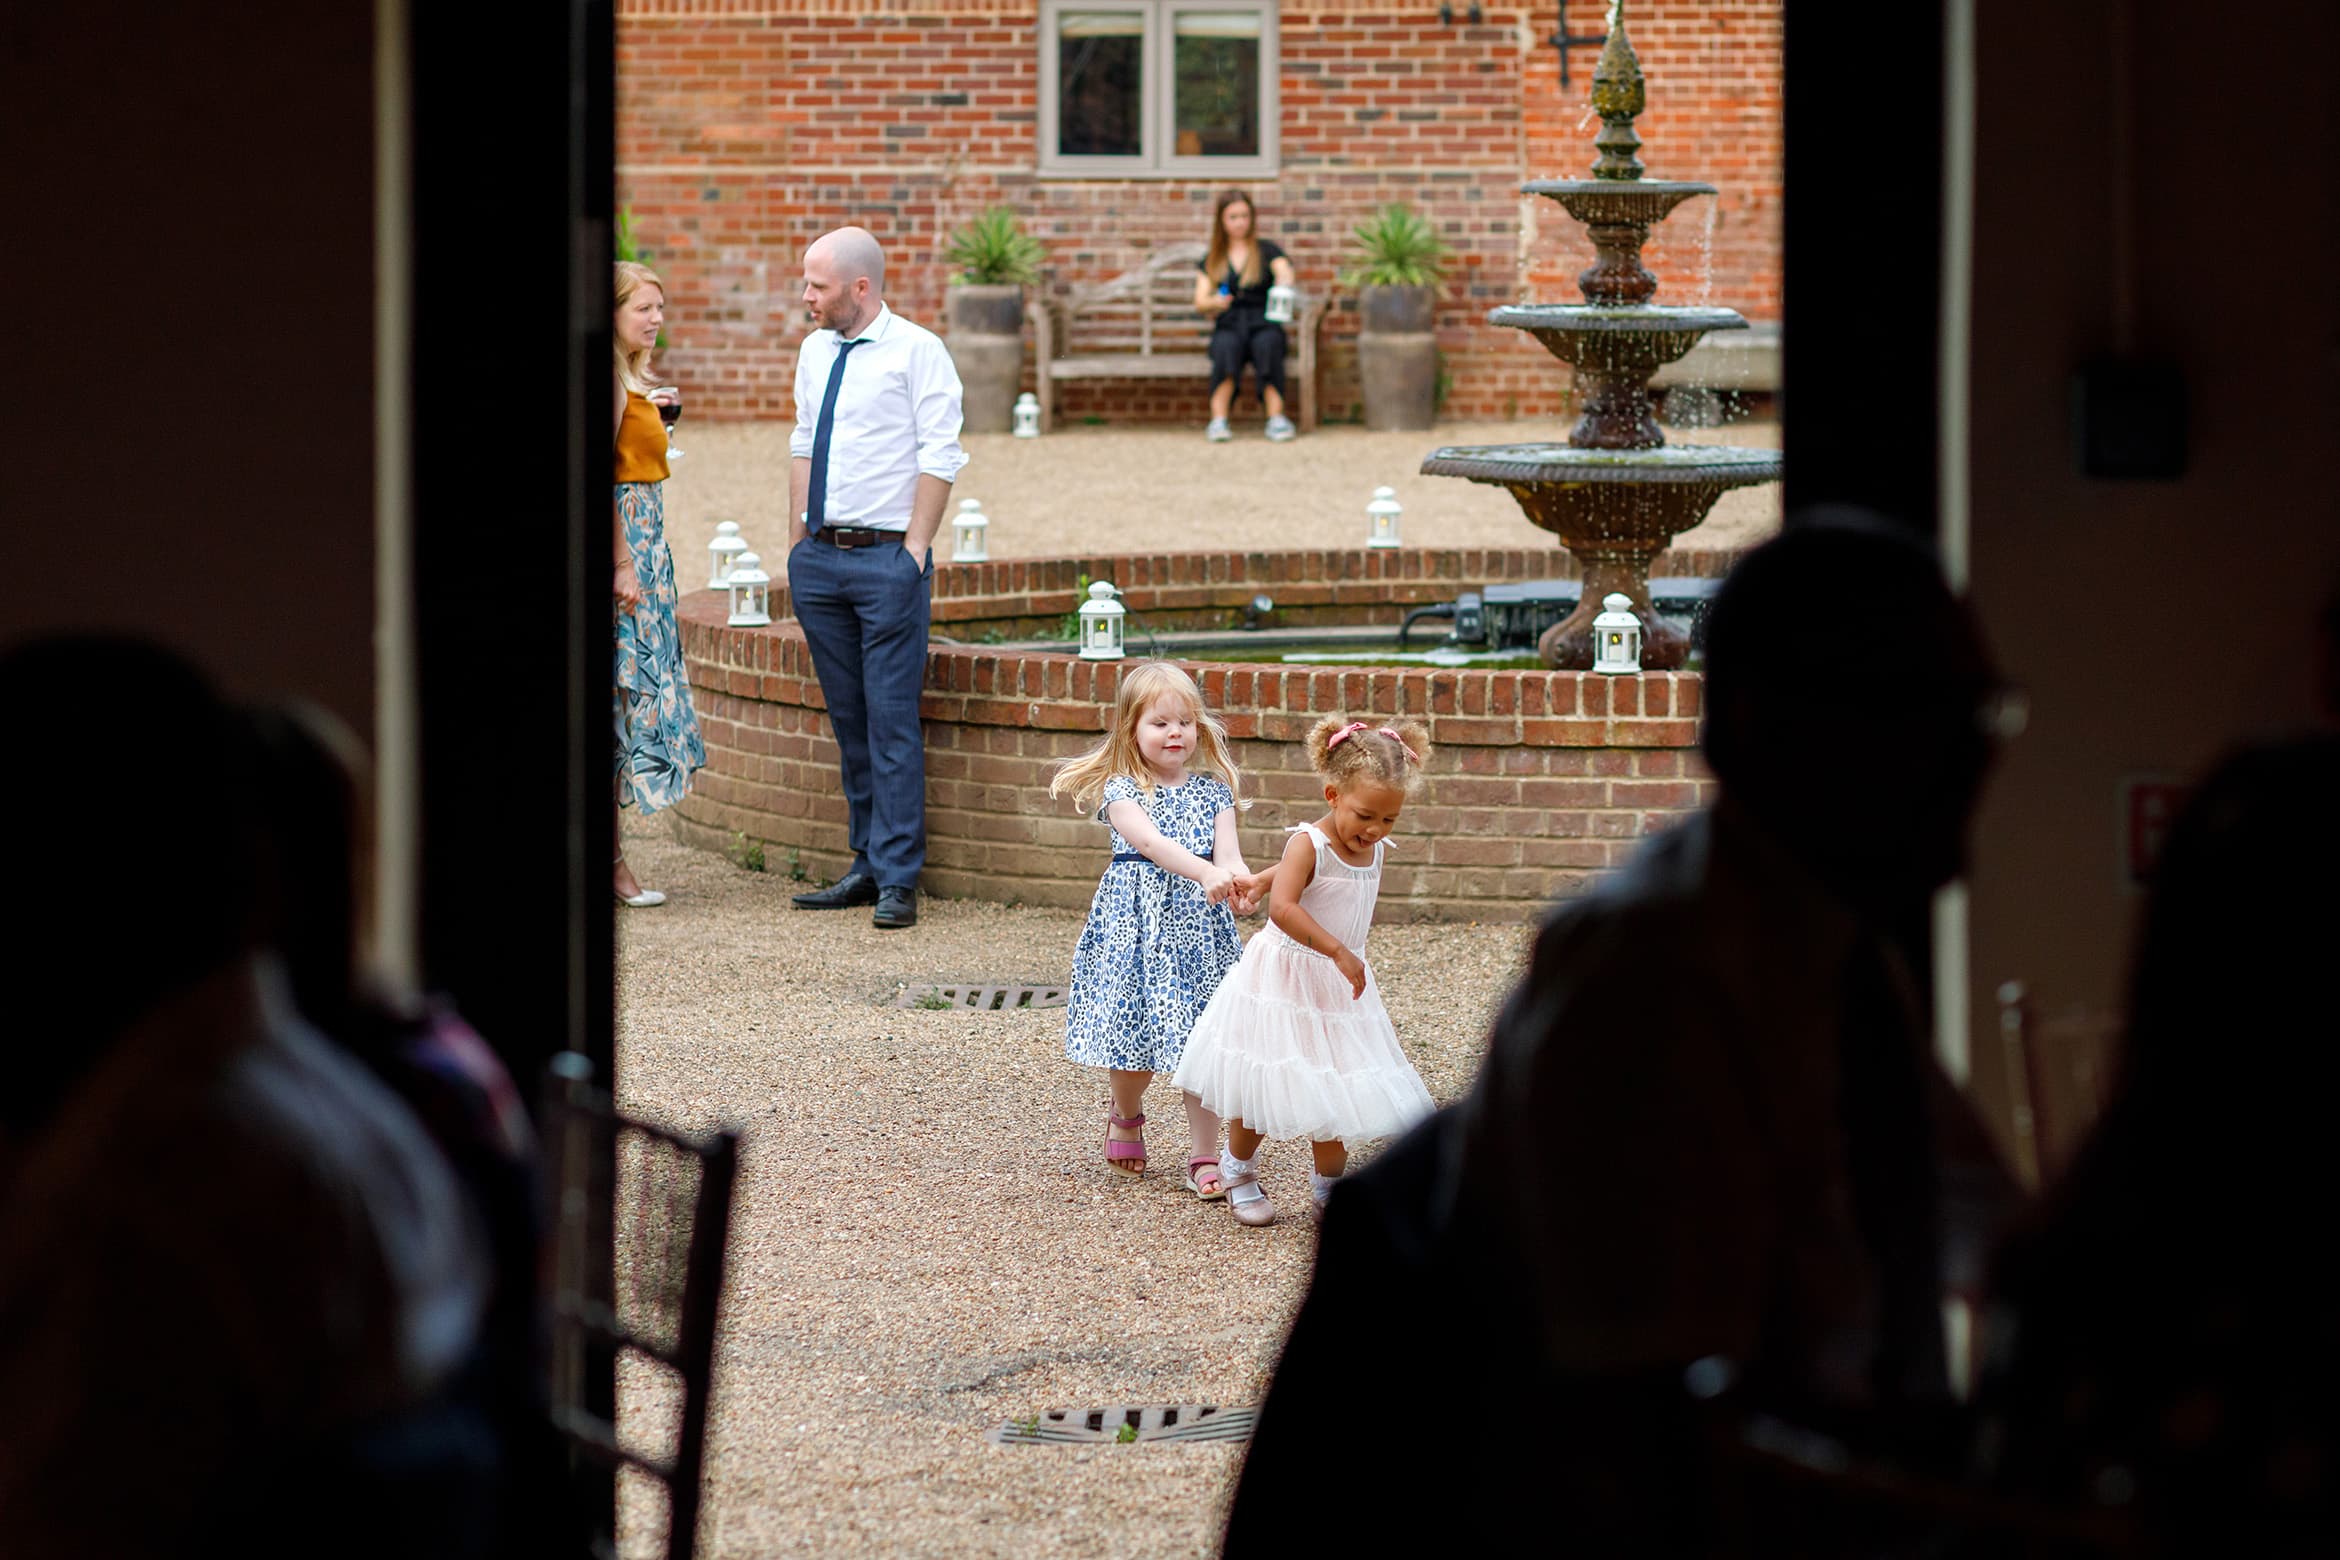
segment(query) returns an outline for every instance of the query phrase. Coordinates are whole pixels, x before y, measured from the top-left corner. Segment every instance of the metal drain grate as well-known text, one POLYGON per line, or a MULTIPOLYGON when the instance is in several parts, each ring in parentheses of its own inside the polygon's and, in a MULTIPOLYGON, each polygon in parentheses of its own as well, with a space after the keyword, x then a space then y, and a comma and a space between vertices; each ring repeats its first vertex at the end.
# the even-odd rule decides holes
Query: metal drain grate
POLYGON ((988 1440, 997 1445, 1084 1444, 1241 1441, 1250 1437, 1257 1411, 1254 1406, 1176 1405, 1056 1411, 1005 1423, 986 1433, 988 1440))
POLYGON ((1039 985, 1008 983, 976 983, 968 984, 906 986, 893 1004, 898 1008, 945 1007, 977 1011, 1004 1011, 1066 1007, 1069 988, 1059 985, 1039 985))

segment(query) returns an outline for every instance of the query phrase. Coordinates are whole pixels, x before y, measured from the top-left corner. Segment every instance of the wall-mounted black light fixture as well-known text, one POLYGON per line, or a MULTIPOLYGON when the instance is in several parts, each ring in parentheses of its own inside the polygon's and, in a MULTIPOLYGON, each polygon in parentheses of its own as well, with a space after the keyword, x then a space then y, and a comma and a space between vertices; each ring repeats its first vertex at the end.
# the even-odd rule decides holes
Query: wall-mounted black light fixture
POLYGON ((1568 31, 1566 0, 1562 0, 1557 28, 1547 41, 1557 49, 1559 56, 1559 83, 1564 90, 1571 86, 1570 52, 1574 47, 1606 45, 1607 34, 1575 34, 1568 31))

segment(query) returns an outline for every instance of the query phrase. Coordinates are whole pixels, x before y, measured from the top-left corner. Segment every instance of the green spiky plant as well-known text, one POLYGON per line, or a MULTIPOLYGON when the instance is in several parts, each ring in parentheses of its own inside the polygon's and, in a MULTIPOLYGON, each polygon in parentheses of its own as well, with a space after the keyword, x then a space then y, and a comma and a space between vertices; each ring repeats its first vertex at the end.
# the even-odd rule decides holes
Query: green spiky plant
POLYGON ((1352 264, 1339 275, 1342 286, 1353 288, 1368 286, 1439 286, 1444 277, 1449 249, 1430 221, 1403 202, 1392 202, 1378 209, 1369 220, 1355 226, 1352 264))
POLYGON ((1014 211, 1004 205, 990 208, 951 235, 945 254, 958 282, 969 285, 1032 285, 1039 282, 1047 251, 1039 239, 1024 231, 1014 211))

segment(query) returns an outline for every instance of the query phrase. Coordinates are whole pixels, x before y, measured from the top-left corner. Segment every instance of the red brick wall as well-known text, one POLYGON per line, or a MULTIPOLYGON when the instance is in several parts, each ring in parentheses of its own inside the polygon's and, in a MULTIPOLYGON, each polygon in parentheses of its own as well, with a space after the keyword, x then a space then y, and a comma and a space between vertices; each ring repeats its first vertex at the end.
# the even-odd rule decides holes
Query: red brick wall
MULTIPOLYGON (((874 13, 832 0, 619 0, 619 197, 671 293, 667 371, 700 392, 693 415, 789 416, 794 355, 804 327, 797 299, 801 248, 822 230, 851 221, 871 227, 889 247, 889 297, 899 312, 941 328, 945 236, 987 205, 1009 203, 1050 247, 1053 288, 1113 276, 1162 243, 1205 238, 1215 182, 1037 175, 1038 6, 1033 0, 958 0, 912 13, 874 13)), ((1558 207, 1515 194, 1522 178, 1582 175, 1593 158, 1586 101, 1597 48, 1573 51, 1569 92, 1559 89, 1553 8, 1484 7, 1481 25, 1440 25, 1433 3, 1396 10, 1344 0, 1286 0, 1281 12, 1281 175, 1249 181, 1265 231, 1291 251, 1305 289, 1331 290, 1351 225, 1384 201, 1405 199, 1434 217, 1457 253, 1437 324, 1452 377, 1451 414, 1490 417, 1557 410, 1567 373, 1526 338, 1482 324, 1488 308, 1525 297, 1571 302, 1591 249, 1558 207)), ((1705 179, 1724 187, 1720 200, 1692 202, 1663 227, 1648 253, 1665 301, 1713 300, 1759 319, 1778 317, 1780 0, 1687 0, 1634 6, 1627 20, 1652 86, 1640 127, 1652 176, 1705 179)), ((1193 419, 1200 386, 1110 384, 1067 386, 1067 416, 1193 419)), ((1321 384, 1326 415, 1341 418, 1356 402, 1353 306, 1340 299, 1326 320, 1321 384)), ((1565 0, 1571 31, 1600 32, 1606 0, 1565 0)))
MULTIPOLYGON (((1285 669, 1281 667, 1193 666, 1207 699, 1229 728, 1253 806, 1242 819, 1248 855, 1259 865, 1270 859, 1284 827, 1322 812, 1321 783, 1308 771, 1299 739, 1325 713, 1411 714, 1427 721, 1435 745, 1423 794, 1406 810, 1404 839, 1385 874, 1379 916, 1394 920, 1523 920, 1625 862, 1641 839, 1707 799, 1712 787, 1695 749, 1702 680, 1694 674, 1285 669)), ((1053 766, 1096 743, 1111 710, 1121 663, 1088 663, 1073 656, 936 645, 930 653, 923 715, 927 769, 928 891, 948 896, 1085 906, 1104 864, 1103 831, 1046 792, 1053 766)), ((738 834, 763 843, 772 868, 834 878, 851 863, 837 752, 802 632, 792 619, 759 629, 728 629, 715 593, 686 597, 679 617, 709 762, 674 815, 683 837, 718 849, 738 834)))
MULTIPOLYGON (((1306 767, 1299 740, 1324 713, 1419 716, 1437 744, 1424 793, 1406 810, 1405 841, 1386 874, 1381 915, 1398 919, 1524 919, 1624 862, 1640 838, 1707 799, 1712 786, 1695 749, 1703 679, 1690 675, 1190 664, 1209 704, 1229 729, 1254 807, 1243 816, 1246 845, 1264 863, 1286 825, 1319 815, 1322 789, 1306 767)), ((1083 661, 1074 655, 937 643, 930 648, 921 707, 927 756, 928 890, 942 895, 1085 906, 1103 866, 1101 830, 1046 793, 1051 766, 1093 744, 1105 725, 1124 663, 1083 661)), ((824 702, 799 625, 782 617, 766 628, 729 628, 721 595, 702 591, 685 597, 677 616, 709 762, 673 815, 684 838, 718 849, 739 834, 764 843, 771 868, 834 877, 849 864, 846 813, 824 702)), ((1316 553, 1182 553, 945 566, 937 570, 936 613, 961 627, 1059 613, 1077 604, 1076 570, 1122 583, 1130 608, 1150 622, 1203 603, 1234 604, 1266 585, 1284 599, 1302 574, 1320 594, 1316 611, 1376 605, 1391 622, 1405 603, 1453 593, 1454 582, 1525 577, 1550 561, 1543 553, 1407 549, 1395 554, 1357 550, 1316 553)), ((1666 554, 1669 571, 1721 575, 1734 553, 1666 554)))

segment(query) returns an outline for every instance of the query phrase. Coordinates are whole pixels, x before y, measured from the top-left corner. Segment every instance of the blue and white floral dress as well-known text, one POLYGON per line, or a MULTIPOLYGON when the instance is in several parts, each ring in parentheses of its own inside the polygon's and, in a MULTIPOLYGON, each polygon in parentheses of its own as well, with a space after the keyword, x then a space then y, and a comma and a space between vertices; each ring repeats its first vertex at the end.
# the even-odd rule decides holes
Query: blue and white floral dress
MULTIPOLYGON (((1112 831, 1113 859, 1105 869, 1075 955, 1066 1031, 1066 1055, 1076 1063, 1113 1069, 1166 1072, 1176 1068, 1194 1024, 1227 972, 1241 960, 1242 942, 1229 906, 1208 904, 1200 884, 1159 867, 1137 853, 1117 830, 1112 831)), ((1214 774, 1193 774, 1175 787, 1156 787, 1150 802, 1136 779, 1116 775, 1106 783, 1098 819, 1117 801, 1137 801, 1159 833, 1207 860, 1215 846, 1217 818, 1236 804, 1227 784, 1214 774)))

